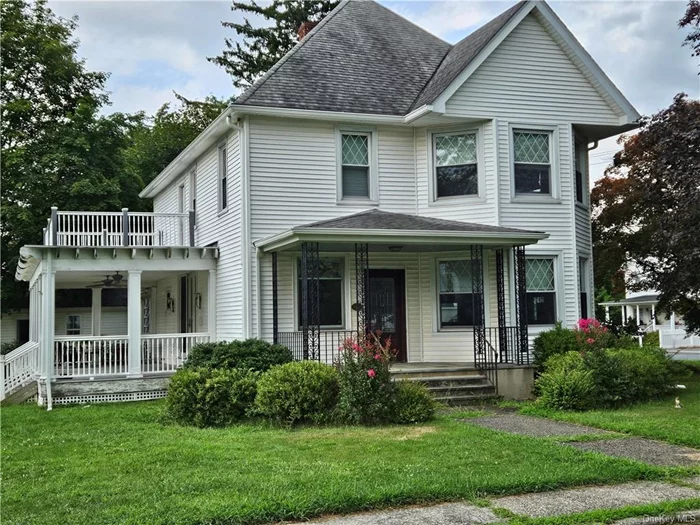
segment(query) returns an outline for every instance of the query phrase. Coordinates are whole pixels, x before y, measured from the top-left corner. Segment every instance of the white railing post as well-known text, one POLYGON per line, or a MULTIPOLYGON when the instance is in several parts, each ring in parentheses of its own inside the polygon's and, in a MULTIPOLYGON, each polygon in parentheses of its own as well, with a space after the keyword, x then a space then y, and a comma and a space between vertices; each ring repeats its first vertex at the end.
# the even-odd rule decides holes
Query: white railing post
POLYGON ((141 350, 141 274, 141 270, 129 270, 127 283, 128 291, 128 336, 129 340, 128 349, 128 376, 133 377, 142 377, 141 350))
POLYGON ((5 370, 5 355, 0 355, 0 401, 4 400, 6 391, 5 370))
POLYGON ((58 208, 54 206, 55 207, 51 207, 51 219, 50 223, 51 229, 51 246, 58 246, 57 238, 58 230, 58 208))

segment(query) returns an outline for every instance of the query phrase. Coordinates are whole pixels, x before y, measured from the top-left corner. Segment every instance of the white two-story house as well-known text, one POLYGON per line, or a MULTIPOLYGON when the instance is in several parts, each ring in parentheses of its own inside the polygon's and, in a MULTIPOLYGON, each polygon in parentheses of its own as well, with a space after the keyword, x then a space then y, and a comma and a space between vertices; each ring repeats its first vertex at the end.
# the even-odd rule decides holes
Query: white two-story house
POLYGON ((5 384, 39 377, 41 402, 146 398, 161 395, 163 384, 156 381, 179 366, 194 342, 255 337, 288 345, 298 359, 332 360, 345 337, 371 330, 390 338, 399 362, 458 364, 486 370, 528 364, 531 338, 559 321, 569 326, 592 314, 592 258, 587 154, 600 140, 634 128, 640 116, 545 2, 528 0, 517 4, 452 46, 373 1, 345 0, 253 86, 245 91, 142 192, 141 197, 153 200, 153 214, 116 213, 110 216, 54 210, 42 245, 24 247, 17 277, 31 283, 30 341, 15 352, 30 366, 6 355, 5 384), (127 288, 127 333, 102 337, 99 332, 100 298, 93 293, 91 333, 56 336, 55 288, 81 288, 101 282, 127 288), (92 378, 115 381, 94 381, 94 391, 65 386, 92 378))

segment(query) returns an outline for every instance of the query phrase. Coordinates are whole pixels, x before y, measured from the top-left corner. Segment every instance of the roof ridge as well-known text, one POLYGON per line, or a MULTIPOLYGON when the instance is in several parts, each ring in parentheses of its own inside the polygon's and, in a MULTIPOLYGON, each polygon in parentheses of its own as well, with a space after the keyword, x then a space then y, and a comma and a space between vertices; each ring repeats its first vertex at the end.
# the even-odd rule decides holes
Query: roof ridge
POLYGON ((359 0, 362 1, 370 1, 374 3, 379 6, 393 15, 401 18, 405 21, 412 25, 423 32, 446 44, 451 47, 453 45, 442 38, 434 34, 423 27, 414 22, 402 14, 389 8, 375 0, 359 0))
POLYGON ((339 4, 310 31, 306 36, 296 43, 294 47, 290 50, 259 79, 238 97, 234 100, 233 104, 239 104, 244 102, 252 96, 272 75, 276 71, 285 63, 300 49, 331 19, 347 5, 351 0, 342 0, 339 4))

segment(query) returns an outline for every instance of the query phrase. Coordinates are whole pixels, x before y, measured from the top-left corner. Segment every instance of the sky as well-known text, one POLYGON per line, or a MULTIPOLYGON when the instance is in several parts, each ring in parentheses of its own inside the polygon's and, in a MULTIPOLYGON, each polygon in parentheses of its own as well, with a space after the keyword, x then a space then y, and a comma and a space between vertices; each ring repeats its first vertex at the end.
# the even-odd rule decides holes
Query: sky
MULTIPOLYGON (((50 0, 49 5, 61 17, 79 16, 76 35, 80 41, 79 53, 89 69, 110 72, 107 84, 112 104, 106 111, 135 112, 141 110, 152 113, 165 102, 174 101, 174 91, 188 98, 200 99, 209 94, 227 98, 237 93, 225 71, 205 59, 220 53, 224 47, 224 40, 235 36, 234 30, 221 27, 221 20, 240 21, 242 16, 230 10, 230 1, 153 1, 103 0, 81 1, 50 0)), ((692 57, 690 49, 681 45, 686 33, 676 26, 685 10, 686 2, 658 0, 653 2, 612 0, 591 2, 579 1, 550 1, 550 5, 606 73, 642 115, 648 115, 668 106, 677 92, 685 92, 694 98, 700 98, 700 79, 697 59, 692 57)), ((507 8, 516 1, 397 1, 381 0, 386 6, 450 43, 456 42, 507 8)), ((591 178, 595 180, 602 175, 618 147, 614 139, 606 139, 591 154, 591 178)))

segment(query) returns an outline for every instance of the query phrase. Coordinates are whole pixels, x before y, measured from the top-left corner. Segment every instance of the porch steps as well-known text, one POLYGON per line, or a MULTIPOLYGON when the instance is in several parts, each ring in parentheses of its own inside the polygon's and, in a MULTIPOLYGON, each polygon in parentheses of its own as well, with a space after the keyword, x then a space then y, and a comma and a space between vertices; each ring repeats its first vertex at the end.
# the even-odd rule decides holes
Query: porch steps
POLYGON ((451 406, 475 404, 497 397, 494 385, 478 369, 471 367, 453 367, 438 366, 408 369, 392 370, 394 380, 416 381, 424 384, 438 402, 451 406))
POLYGON ((22 386, 17 388, 12 391, 0 402, 0 406, 16 405, 24 402, 36 396, 37 396, 37 381, 32 381, 22 386))

